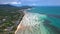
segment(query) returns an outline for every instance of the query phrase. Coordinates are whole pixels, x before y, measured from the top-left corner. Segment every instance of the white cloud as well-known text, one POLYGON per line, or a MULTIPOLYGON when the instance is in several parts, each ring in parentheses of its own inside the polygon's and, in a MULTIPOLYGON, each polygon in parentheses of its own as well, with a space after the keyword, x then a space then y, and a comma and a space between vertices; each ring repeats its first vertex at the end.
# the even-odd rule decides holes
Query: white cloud
POLYGON ((0 3, 1 4, 8 4, 10 2, 3 2, 5 3, 0 3))
POLYGON ((34 6, 37 4, 35 3, 31 4, 34 6))
POLYGON ((21 2, 9 2, 11 3, 7 3, 10 4, 21 4, 21 2))
POLYGON ((1 4, 21 4, 21 2, 6 2, 4 3, 0 3, 1 4))
POLYGON ((38 4, 35 3, 31 3, 33 4, 29 4, 29 6, 36 6, 38 4))

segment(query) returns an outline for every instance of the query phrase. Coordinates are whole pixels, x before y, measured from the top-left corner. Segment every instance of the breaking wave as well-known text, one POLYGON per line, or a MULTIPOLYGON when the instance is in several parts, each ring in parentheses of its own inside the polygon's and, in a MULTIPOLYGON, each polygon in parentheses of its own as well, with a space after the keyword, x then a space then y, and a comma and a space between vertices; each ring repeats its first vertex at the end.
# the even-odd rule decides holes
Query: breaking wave
POLYGON ((25 13, 25 14, 21 22, 18 26, 17 30, 16 30, 15 34, 49 34, 49 32, 45 27, 43 24, 44 20, 48 17, 47 16, 43 14, 33 13, 25 13))

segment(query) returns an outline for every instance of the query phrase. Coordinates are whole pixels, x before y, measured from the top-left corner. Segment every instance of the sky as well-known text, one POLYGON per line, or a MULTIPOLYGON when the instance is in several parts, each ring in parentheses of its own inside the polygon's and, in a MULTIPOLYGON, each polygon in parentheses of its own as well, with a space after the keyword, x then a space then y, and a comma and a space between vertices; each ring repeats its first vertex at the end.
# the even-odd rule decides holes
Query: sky
POLYGON ((60 0, 0 0, 0 4, 15 4, 24 5, 35 6, 60 6, 60 0))

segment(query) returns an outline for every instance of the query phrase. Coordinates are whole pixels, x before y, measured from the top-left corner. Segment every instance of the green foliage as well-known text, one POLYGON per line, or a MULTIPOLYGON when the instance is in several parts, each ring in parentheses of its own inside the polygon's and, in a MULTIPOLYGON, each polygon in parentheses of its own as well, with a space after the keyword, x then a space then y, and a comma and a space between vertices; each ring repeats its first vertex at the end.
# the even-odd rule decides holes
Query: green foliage
POLYGON ((24 16, 24 14, 21 10, 21 13, 20 10, 29 8, 29 6, 27 7, 28 6, 22 7, 17 7, 9 5, 0 5, 0 23, 1 21, 0 26, 0 34, 14 34, 14 30, 15 31, 17 26, 15 22, 13 22, 17 20, 21 21, 23 16, 24 16), (13 27, 11 31, 5 31, 6 28, 7 30, 7 27, 11 27, 12 25, 13 27), (4 19, 5 19, 5 20, 4 21, 4 19))
POLYGON ((5 21, 4 24, 4 26, 8 26, 6 27, 10 26, 9 27, 15 24, 10 21, 5 21))
MULTIPOLYGON (((16 9, 13 9, 11 8, 11 10, 8 11, 6 11, 7 9, 4 10, 4 9, 0 9, 0 19, 2 21, 2 24, 0 23, 0 33, 2 33, 3 34, 4 33, 5 34, 5 33, 8 33, 8 32, 5 32, 5 30, 8 27, 14 26, 12 31, 15 31, 16 29, 14 29, 14 27, 16 28, 16 26, 14 26, 15 25, 15 23, 13 23, 12 21, 17 20, 19 19, 20 13, 19 12, 13 12, 16 11, 16 9), (6 19, 4 22, 3 19, 6 19), (11 11, 10 13, 9 11, 11 11)), ((14 32, 9 32, 9 34, 13 34, 14 32)))

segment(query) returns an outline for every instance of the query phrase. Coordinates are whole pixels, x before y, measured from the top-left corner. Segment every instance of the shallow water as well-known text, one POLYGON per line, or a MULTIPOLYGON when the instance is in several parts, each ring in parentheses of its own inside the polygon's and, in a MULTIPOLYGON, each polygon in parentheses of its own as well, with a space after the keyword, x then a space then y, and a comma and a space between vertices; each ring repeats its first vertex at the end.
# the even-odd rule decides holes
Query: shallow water
MULTIPOLYGON (((32 13, 25 13, 25 14, 21 22, 18 26, 17 31, 16 29, 16 34, 56 34, 57 32, 56 32, 51 28, 53 28, 49 23, 49 25, 45 23, 44 24, 45 20, 49 17, 48 16, 44 14, 32 13), (22 28, 21 30, 21 25, 25 26, 24 27, 24 29, 22 28), (46 27, 46 25, 47 25, 47 26, 46 27)), ((59 34, 60 33, 58 33, 58 34, 59 34)))
POLYGON ((43 14, 47 15, 47 17, 48 15, 47 20, 51 21, 52 25, 57 27, 60 28, 60 6, 38 6, 40 7, 35 7, 30 10, 27 11, 29 12, 36 13, 43 14))
POLYGON ((59 19, 60 13, 60 7, 35 7, 30 10, 27 10, 27 14, 26 12, 20 24, 19 26, 18 24, 18 27, 16 31, 16 34, 18 33, 19 34, 18 32, 21 32, 21 34, 60 34, 60 17, 59 19), (27 28, 21 31, 20 28, 21 24, 23 24, 25 28, 26 26, 27 28))

